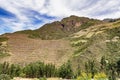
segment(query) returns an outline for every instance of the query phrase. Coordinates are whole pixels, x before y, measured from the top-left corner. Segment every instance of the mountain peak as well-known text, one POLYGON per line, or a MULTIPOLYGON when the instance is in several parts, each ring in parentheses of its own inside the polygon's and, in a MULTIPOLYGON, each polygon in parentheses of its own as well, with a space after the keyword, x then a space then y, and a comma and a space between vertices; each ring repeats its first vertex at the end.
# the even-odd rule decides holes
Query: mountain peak
POLYGON ((34 38, 47 39, 59 39, 67 37, 72 34, 86 28, 97 24, 101 24, 102 22, 102 21, 94 19, 90 19, 85 17, 80 17, 72 15, 69 17, 64 18, 60 21, 57 21, 43 25, 43 26, 36 30, 28 30, 16 32, 17 33, 23 33, 28 34, 30 38, 34 38))

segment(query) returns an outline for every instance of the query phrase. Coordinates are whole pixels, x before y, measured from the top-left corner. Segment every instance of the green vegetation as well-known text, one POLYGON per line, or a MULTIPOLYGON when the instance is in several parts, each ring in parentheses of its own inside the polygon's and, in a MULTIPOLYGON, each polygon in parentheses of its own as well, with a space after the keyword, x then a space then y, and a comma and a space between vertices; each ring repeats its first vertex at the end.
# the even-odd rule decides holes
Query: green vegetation
POLYGON ((57 75, 57 70, 54 65, 50 64, 46 64, 46 66, 44 63, 40 62, 35 62, 37 63, 31 63, 25 67, 23 69, 23 74, 24 72, 26 76, 25 77, 31 78, 35 78, 38 77, 36 78, 45 77, 53 77, 57 76, 56 73, 57 75))
POLYGON ((39 78, 39 80, 47 80, 44 76, 43 78, 39 78))
POLYGON ((74 56, 78 56, 86 51, 88 47, 92 44, 94 40, 94 36, 90 38, 85 38, 85 36, 81 36, 83 37, 75 38, 72 40, 72 46, 76 48, 75 53, 74 51, 74 56), (86 41, 84 42, 81 41, 86 41))
MULTIPOLYGON (((107 77, 105 73, 99 73, 95 74, 94 80, 107 80, 107 77)), ((87 74, 83 72, 84 73, 80 73, 82 74, 76 79, 79 80, 91 80, 91 74, 89 74, 91 73, 87 74)))
POLYGON ((110 62, 111 61, 105 62, 108 60, 104 57, 102 58, 101 59, 101 63, 100 61, 101 65, 100 66, 102 67, 97 68, 97 66, 95 62, 96 61, 90 61, 86 62, 85 67, 85 71, 81 71, 81 73, 78 77, 77 80, 92 80, 90 79, 99 80, 106 80, 107 79, 112 80, 116 80, 117 77, 120 77, 119 74, 119 65, 120 67, 119 61, 115 62, 116 63, 110 62))
POLYGON ((1 48, 1 45, 0 48, 0 58, 7 57, 5 56, 10 56, 10 55, 5 48, 1 48))
POLYGON ((115 61, 119 59, 120 57, 120 51, 119 53, 120 47, 120 27, 115 27, 117 28, 107 29, 105 33, 107 33, 107 38, 109 41, 110 42, 106 42, 107 49, 109 60, 115 61), (113 57, 110 57, 111 56, 113 57))
POLYGON ((5 74, 1 74, 0 76, 0 80, 10 80, 11 79, 9 75, 5 74))
POLYGON ((58 77, 67 78, 71 79, 73 75, 73 71, 71 67, 70 62, 68 62, 64 64, 58 68, 54 67, 56 66, 52 64, 44 64, 43 62, 39 62, 31 63, 23 67, 19 66, 20 65, 10 64, 6 62, 2 63, 4 64, 0 64, 0 74, 5 74, 10 76, 11 78, 15 77, 19 77, 34 78, 39 78, 41 80, 46 80, 46 78, 53 77, 58 77))
POLYGON ((120 25, 120 21, 118 21, 112 24, 115 26, 119 26, 120 25))
POLYGON ((76 69, 80 71, 76 73, 72 67, 72 65, 70 61, 69 61, 66 63, 65 63, 58 68, 54 67, 56 66, 52 64, 44 64, 43 62, 39 62, 31 63, 23 67, 20 66, 15 64, 10 64, 6 62, 5 62, 2 64, 0 64, 0 79, 9 78, 17 77, 32 78, 39 78, 41 80, 46 80, 46 78, 53 77, 60 77, 64 78, 69 79, 77 78, 77 80, 87 80, 91 79, 100 80, 102 79, 103 80, 108 78, 110 80, 116 80, 117 77, 120 77, 119 73, 120 71, 120 60, 119 60, 115 63, 107 61, 109 62, 107 64, 106 60, 108 60, 104 57, 101 59, 100 66, 101 67, 97 68, 98 66, 96 65, 96 61, 92 60, 94 61, 89 60, 89 61, 85 63, 84 69, 80 69, 80 67, 79 67, 76 69))
POLYGON ((109 42, 108 41, 107 45, 109 49, 110 52, 115 54, 116 53, 120 53, 118 52, 120 49, 120 42, 119 41, 117 42, 111 42, 113 41, 109 42))
POLYGON ((6 53, 0 52, 0 58, 7 57, 5 56, 10 56, 10 54, 6 53))
POLYGON ((89 73, 91 74, 91 78, 95 78, 94 77, 97 72, 96 66, 95 65, 95 61, 89 61, 85 63, 85 71, 88 76, 88 72, 89 73))
MULTIPOLYGON (((37 62, 27 64, 29 65, 22 66, 18 66, 20 65, 6 63, 0 64, 0 73, 2 78, 7 76, 8 78, 10 75, 10 78, 17 77, 34 78, 38 78, 41 80, 45 80, 49 77, 58 77, 70 79, 75 78, 77 78, 77 80, 92 80, 90 79, 99 80, 107 80, 105 79, 112 80, 116 80, 118 76, 119 78, 120 76, 120 27, 118 27, 120 24, 120 22, 115 22, 112 24, 101 24, 99 23, 102 23, 102 21, 86 18, 82 17, 82 18, 74 16, 70 16, 72 17, 65 18, 59 22, 60 21, 58 21, 48 24, 45 25, 39 29, 35 30, 28 30, 16 32, 16 33, 27 34, 29 38, 39 38, 43 40, 52 40, 66 38, 66 37, 70 39, 72 47, 76 48, 75 49, 73 56, 70 56, 70 60, 59 67, 54 66, 56 65, 50 64, 46 64, 42 62, 37 62), (72 34, 75 33, 79 31, 81 31, 81 32, 77 34, 72 34), (74 38, 77 36, 81 36, 82 37, 74 38), (71 40, 71 35, 72 35, 72 39, 71 40), (92 28, 89 27, 93 26, 92 27, 92 28), (82 34, 83 36, 80 35, 82 34), (85 35, 84 33, 85 31, 85 35)), ((9 39, 5 37, 0 37, 0 57, 4 57, 10 55, 8 54, 7 53, 7 47, 5 46, 3 46, 2 42, 6 41, 9 39)), ((63 50, 62 52, 59 53, 63 53, 63 50)))
POLYGON ((85 29, 93 25, 99 24, 103 22, 98 20, 86 18, 84 17, 71 16, 66 18, 65 18, 60 21, 61 22, 57 21, 52 23, 46 24, 40 28, 36 30, 27 30, 15 32, 17 33, 28 34, 28 37, 31 38, 39 38, 43 40, 59 39, 67 37, 70 35, 83 29, 85 29), (80 25, 75 25, 78 24, 80 25))
POLYGON ((10 56, 10 54, 8 54, 7 46, 6 42, 4 44, 4 41, 7 41, 9 39, 6 37, 0 37, 0 58, 7 57, 5 56, 10 56))
POLYGON ((59 77, 70 79, 74 76, 74 74, 72 70, 70 61, 66 62, 68 63, 62 65, 59 69, 59 77))
POLYGON ((117 63, 116 68, 117 66, 117 71, 119 78, 120 76, 120 60, 118 60, 117 63))
POLYGON ((92 19, 86 22, 80 26, 80 30, 85 29, 96 24, 99 24, 100 22, 101 21, 97 20, 92 19))
POLYGON ((118 37, 120 37, 120 27, 115 27, 117 28, 107 29, 106 32, 108 34, 107 38, 108 36, 108 40, 109 38, 110 40, 117 36, 118 37))
POLYGON ((7 41, 9 39, 6 37, 0 37, 0 42, 7 41))
POLYGON ((91 78, 94 78, 94 80, 106 80, 108 78, 110 80, 116 80, 116 77, 119 77, 120 70, 118 66, 119 65, 120 53, 120 27, 107 28, 103 30, 101 29, 102 25, 101 27, 98 27, 98 29, 94 30, 96 31, 93 35, 89 38, 86 38, 87 34, 83 36, 77 38, 73 38, 71 41, 72 46, 76 49, 73 56, 75 56, 72 59, 74 63, 72 64, 79 64, 81 68, 82 69, 76 69, 80 71, 77 73, 81 75, 78 78, 78 80, 91 80, 91 78), (86 71, 82 71, 83 67, 85 70, 86 71), (103 32, 98 33, 100 32, 99 31, 103 31, 103 32), (101 62, 100 60, 101 57, 101 62), (85 65, 84 67, 82 66, 85 65), (96 30, 99 30, 97 31, 96 30))

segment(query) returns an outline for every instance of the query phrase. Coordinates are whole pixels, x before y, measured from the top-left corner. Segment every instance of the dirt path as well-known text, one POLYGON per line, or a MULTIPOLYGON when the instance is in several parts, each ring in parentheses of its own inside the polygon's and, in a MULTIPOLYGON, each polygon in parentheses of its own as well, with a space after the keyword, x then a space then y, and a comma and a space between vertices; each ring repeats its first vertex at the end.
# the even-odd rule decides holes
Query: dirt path
MULTIPOLYGON (((32 79, 34 78, 23 78, 17 77, 12 80, 40 80, 36 78, 32 79)), ((56 78, 47 78, 47 80, 62 80, 64 79, 56 78)))

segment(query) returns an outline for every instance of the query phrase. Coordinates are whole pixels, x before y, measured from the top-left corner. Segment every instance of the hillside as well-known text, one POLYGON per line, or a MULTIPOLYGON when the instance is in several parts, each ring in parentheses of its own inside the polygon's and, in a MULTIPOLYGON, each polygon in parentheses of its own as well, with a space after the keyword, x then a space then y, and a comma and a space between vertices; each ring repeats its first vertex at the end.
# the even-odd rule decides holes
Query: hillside
POLYGON ((27 37, 27 35, 23 34, 13 34, 11 35, 12 34, 5 36, 9 38, 8 42, 7 40, 7 45, 9 45, 9 51, 11 54, 11 56, 5 57, 1 60, 2 62, 7 61, 11 63, 15 63, 24 65, 25 64, 32 62, 40 61, 44 61, 46 63, 52 63, 58 65, 63 63, 67 61, 68 59, 72 54, 73 49, 70 45, 70 42, 67 40, 48 40, 32 39, 27 37))
POLYGON ((65 18, 60 21, 57 21, 52 23, 46 24, 40 28, 36 30, 30 30, 20 31, 10 34, 5 34, 1 36, 7 38, 7 40, 0 42, 5 42, 7 46, 8 47, 4 49, 7 49, 10 56, 2 57, 0 61, 0 62, 9 61, 7 62, 23 65, 27 64, 31 62, 42 61, 46 63, 52 63, 56 65, 57 66, 59 66, 68 60, 71 60, 75 67, 76 66, 80 63, 82 68, 85 62, 89 60, 95 60, 99 62, 102 56, 106 56, 106 58, 113 61, 118 61, 116 60, 120 58, 120 34, 120 21, 118 20, 117 20, 113 22, 106 22, 94 19, 85 18, 85 17, 70 16, 70 17, 65 18))
MULTIPOLYGON (((79 64, 85 65, 85 61, 86 62, 90 60, 95 60, 96 62, 100 62, 102 57, 105 56, 107 60, 111 62, 115 62, 120 59, 120 28, 119 24, 120 26, 120 22, 119 20, 114 22, 108 23, 106 23, 98 25, 92 26, 86 29, 84 29, 72 35, 71 41, 71 45, 77 49, 74 51, 73 58, 73 64, 77 66, 79 64)), ((82 65, 81 67, 83 67, 82 65)))
POLYGON ((71 16, 66 18, 65 18, 60 21, 55 21, 55 22, 43 25, 42 27, 36 30, 28 30, 17 32, 18 33, 28 34, 28 37, 33 38, 39 38, 45 40, 50 39, 48 40, 53 39, 60 39, 66 37, 70 36, 69 35, 79 31, 88 27, 92 25, 100 24, 103 23, 103 22, 99 20, 91 19, 84 17, 71 16))

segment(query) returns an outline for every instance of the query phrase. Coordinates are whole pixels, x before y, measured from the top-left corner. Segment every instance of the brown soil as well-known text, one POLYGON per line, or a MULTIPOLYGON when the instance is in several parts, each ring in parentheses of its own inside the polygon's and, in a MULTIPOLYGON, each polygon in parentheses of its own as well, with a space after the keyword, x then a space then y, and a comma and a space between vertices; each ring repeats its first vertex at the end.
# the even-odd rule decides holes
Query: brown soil
POLYGON ((1 62, 7 61, 11 63, 15 63, 19 64, 24 65, 31 62, 42 61, 44 61, 46 63, 52 63, 58 66, 63 63, 67 61, 71 55, 72 55, 73 51, 72 47, 70 47, 70 42, 66 40, 48 40, 32 39, 28 38, 27 35, 23 34, 14 34, 10 35, 7 35, 8 39, 9 38, 8 42, 9 48, 10 53, 11 51, 11 55, 10 57, 6 57, 1 60, 1 62))

